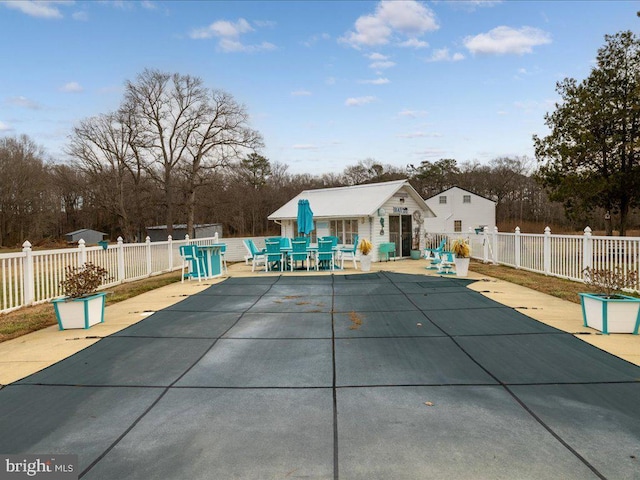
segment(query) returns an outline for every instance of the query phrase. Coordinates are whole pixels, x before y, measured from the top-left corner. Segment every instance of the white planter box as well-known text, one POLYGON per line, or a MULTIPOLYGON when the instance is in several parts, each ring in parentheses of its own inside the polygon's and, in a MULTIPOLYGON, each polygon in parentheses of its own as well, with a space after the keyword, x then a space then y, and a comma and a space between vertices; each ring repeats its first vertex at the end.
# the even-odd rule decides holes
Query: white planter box
POLYGON ((361 270, 364 271, 371 271, 372 255, 370 254, 366 255, 361 255, 360 258, 360 262, 361 270))
POLYGON ((606 298, 602 295, 591 294, 587 293, 580 293, 583 314, 584 326, 590 327, 600 331, 605 334, 614 333, 629 333, 638 334, 640 323, 640 298, 632 297, 624 295, 616 295, 616 298, 606 298))
POLYGON ((68 298, 57 299, 53 300, 55 312, 60 330, 71 329, 86 329, 95 324, 104 322, 104 310, 106 293, 102 292, 85 297, 72 299, 68 298))
POLYGON ((470 260, 471 259, 467 257, 465 258, 459 258, 457 257, 454 259, 456 271, 456 275, 460 277, 465 277, 468 275, 468 271, 470 260))

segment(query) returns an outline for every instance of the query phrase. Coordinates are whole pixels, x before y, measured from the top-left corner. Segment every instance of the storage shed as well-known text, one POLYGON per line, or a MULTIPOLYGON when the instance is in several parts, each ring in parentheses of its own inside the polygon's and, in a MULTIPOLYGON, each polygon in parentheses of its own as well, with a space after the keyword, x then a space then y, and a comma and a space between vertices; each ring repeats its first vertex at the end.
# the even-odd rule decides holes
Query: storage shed
POLYGON ((107 234, 102 232, 97 231, 90 229, 81 229, 65 234, 65 240, 69 243, 77 243, 80 239, 84 240, 86 245, 94 245, 103 240, 107 234))
MULTIPOLYGON (((194 226, 194 238, 213 238, 217 232, 219 238, 222 238, 222 224, 218 223, 212 224, 199 224, 194 226)), ((146 227, 147 234, 152 242, 161 241, 167 241, 169 235, 167 225, 159 225, 159 226, 146 227)), ((172 238, 176 240, 180 240, 184 239, 187 233, 187 224, 174 224, 172 238)))
POLYGON ((368 238, 374 245, 374 261, 378 260, 379 244, 391 242, 395 243, 397 257, 410 257, 413 237, 419 243, 421 251, 424 246, 424 236, 423 219, 435 216, 416 190, 406 180, 303 191, 267 217, 281 226, 281 236, 297 237, 297 223, 298 199, 308 199, 314 218, 315 228, 310 239, 314 243, 319 236, 337 236, 340 244, 352 244, 356 233, 361 238, 368 238))

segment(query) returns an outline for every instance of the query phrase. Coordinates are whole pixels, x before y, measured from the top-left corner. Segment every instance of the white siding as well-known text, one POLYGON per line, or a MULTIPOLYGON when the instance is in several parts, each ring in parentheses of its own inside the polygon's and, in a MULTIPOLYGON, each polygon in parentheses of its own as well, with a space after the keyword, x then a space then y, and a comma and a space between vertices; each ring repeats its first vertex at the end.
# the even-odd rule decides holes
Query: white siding
POLYGON ((488 226, 491 230, 495 225, 495 202, 456 187, 454 187, 426 200, 427 205, 431 208, 436 215, 436 218, 429 218, 425 219, 425 227, 428 232, 454 232, 454 223, 457 219, 462 223, 461 232, 468 232, 469 228, 473 229, 482 226, 488 226), (471 196, 471 203, 463 203, 463 198, 466 194, 471 196), (447 204, 440 204, 440 196, 447 196, 447 204))

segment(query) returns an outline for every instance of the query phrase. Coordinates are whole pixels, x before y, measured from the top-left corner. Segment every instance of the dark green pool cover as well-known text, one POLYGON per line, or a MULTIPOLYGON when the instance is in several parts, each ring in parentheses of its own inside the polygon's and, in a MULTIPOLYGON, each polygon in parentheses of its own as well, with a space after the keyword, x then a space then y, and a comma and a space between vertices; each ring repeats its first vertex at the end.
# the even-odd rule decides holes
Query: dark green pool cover
POLYGON ((79 478, 94 479, 385 479, 640 479, 640 368, 467 289, 468 280, 382 272, 365 275, 295 276, 231 278, 160 312, 46 369, 0 390, 0 454, 50 453, 79 455, 79 478))

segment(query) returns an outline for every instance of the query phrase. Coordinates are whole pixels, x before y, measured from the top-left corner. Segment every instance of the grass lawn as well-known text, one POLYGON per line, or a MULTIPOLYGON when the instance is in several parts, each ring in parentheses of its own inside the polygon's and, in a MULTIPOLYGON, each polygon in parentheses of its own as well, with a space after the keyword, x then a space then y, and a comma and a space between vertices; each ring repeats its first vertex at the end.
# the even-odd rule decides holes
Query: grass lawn
POLYGON ((582 283, 545 275, 535 273, 520 269, 498 265, 486 264, 476 261, 472 261, 468 270, 481 274, 486 275, 512 283, 519 285, 569 301, 579 304, 580 302, 579 292, 588 292, 589 288, 582 283))
MULTIPOLYGON (((15 311, 0 315, 0 342, 21 336, 57 323, 52 303, 46 303, 20 309, 15 311)), ((108 289, 107 305, 113 304, 172 283, 180 282, 180 271, 177 271, 134 282, 122 284, 108 289)))

